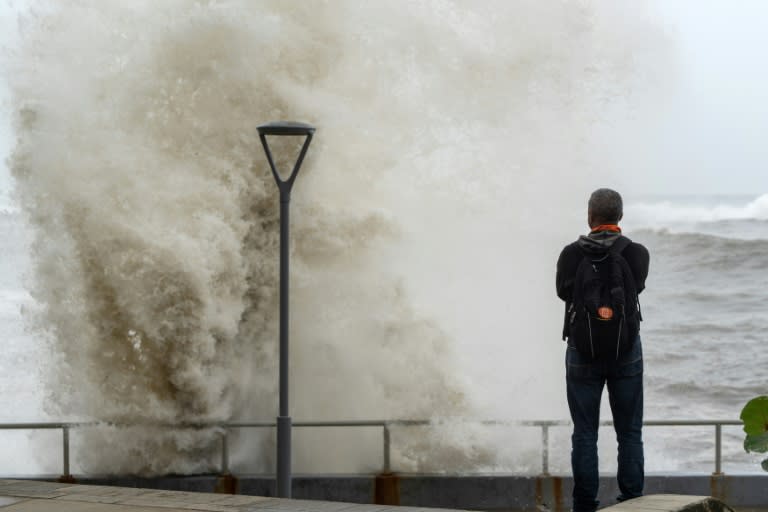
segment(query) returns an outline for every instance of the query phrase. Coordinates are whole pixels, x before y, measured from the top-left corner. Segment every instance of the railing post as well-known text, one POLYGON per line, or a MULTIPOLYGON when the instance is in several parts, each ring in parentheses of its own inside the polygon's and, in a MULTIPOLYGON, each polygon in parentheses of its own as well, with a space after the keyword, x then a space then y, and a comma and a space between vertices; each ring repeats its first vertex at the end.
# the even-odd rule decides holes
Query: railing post
POLYGON ((70 457, 69 434, 70 425, 62 425, 63 457, 63 473, 58 482, 69 483, 75 483, 75 480, 70 473, 70 457))
POLYGON ((391 469, 390 465, 390 452, 391 440, 390 433, 389 424, 385 422, 383 428, 383 473, 389 473, 391 469))
POLYGON ((221 467, 221 475, 227 475, 230 473, 229 468, 229 461, 228 438, 228 432, 226 428, 222 434, 222 444, 221 467))
POLYGON ((722 433, 722 425, 718 423, 715 426, 715 470, 714 475, 721 475, 722 473, 722 433))
POLYGON ((215 488, 216 493, 236 494, 238 489, 238 479, 230 473, 229 464, 228 429, 225 426, 222 432, 221 439, 221 464, 220 473, 215 488))
POLYGON ((544 421, 537 423, 541 426, 542 438, 542 473, 536 477, 536 484, 535 497, 538 510, 548 510, 557 512, 563 510, 563 506, 562 499, 563 495, 562 488, 562 478, 549 475, 549 427, 557 424, 544 421))
POLYGON ((69 426, 63 426, 63 476, 66 478, 70 476, 70 469, 69 452, 70 454, 69 445, 69 426))
POLYGON ((391 435, 389 422, 383 422, 383 464, 382 473, 376 476, 374 482, 374 504, 396 506, 400 505, 400 495, 399 476, 391 472, 390 453, 391 435))
POLYGON ((548 466, 549 444, 549 425, 545 423, 541 425, 542 429, 542 475, 549 475, 548 466))

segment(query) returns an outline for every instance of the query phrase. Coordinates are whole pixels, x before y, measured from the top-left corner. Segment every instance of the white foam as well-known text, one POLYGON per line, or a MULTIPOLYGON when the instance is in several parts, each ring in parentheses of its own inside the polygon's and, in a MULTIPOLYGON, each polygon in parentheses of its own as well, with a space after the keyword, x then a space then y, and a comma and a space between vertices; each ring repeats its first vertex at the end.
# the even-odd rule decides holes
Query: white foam
POLYGON ((627 205, 625 217, 636 225, 644 227, 652 227, 662 225, 672 225, 678 222, 692 223, 697 222, 714 222, 726 220, 768 220, 768 194, 764 194, 752 200, 745 201, 741 204, 735 204, 731 201, 712 204, 685 204, 685 201, 674 200, 667 200, 656 202, 635 202, 627 205))
POLYGON ((625 219, 622 225, 629 230, 647 229, 672 233, 698 233, 728 238, 747 239, 765 239, 765 223, 768 219, 768 193, 754 198, 733 198, 723 199, 702 197, 698 198, 677 198, 665 200, 628 202, 625 208, 625 219))

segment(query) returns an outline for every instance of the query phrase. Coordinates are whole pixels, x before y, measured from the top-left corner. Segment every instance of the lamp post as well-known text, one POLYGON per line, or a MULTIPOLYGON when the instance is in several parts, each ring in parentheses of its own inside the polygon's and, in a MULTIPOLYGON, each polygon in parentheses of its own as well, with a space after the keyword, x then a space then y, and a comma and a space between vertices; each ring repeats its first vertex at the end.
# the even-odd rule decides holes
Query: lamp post
POLYGON ((291 418, 289 414, 289 247, 289 210, 291 190, 316 128, 307 124, 292 122, 273 122, 258 127, 258 132, 280 194, 280 313, 279 336, 279 414, 277 418, 277 497, 291 498, 291 418), (306 138, 297 160, 291 173, 286 179, 282 179, 275 166, 274 160, 266 139, 267 135, 278 136, 305 136, 306 138))

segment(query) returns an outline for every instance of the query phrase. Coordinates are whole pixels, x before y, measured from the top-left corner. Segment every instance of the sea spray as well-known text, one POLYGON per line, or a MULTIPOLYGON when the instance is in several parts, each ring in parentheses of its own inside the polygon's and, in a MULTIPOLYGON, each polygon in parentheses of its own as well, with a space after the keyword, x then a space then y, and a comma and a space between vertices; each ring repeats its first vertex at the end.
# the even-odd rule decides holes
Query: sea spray
MULTIPOLYGON (((559 308, 548 285, 557 246, 580 222, 558 223, 562 214, 580 210, 586 193, 604 178, 587 134, 608 98, 620 97, 634 70, 630 59, 642 22, 616 30, 622 13, 606 4, 521 2, 394 2, 172 1, 162 2, 75 2, 42 6, 26 19, 23 43, 10 68, 18 143, 11 161, 21 205, 35 231, 33 295, 42 308, 32 322, 50 341, 48 410, 54 415, 146 426, 86 430, 76 458, 84 471, 152 474, 211 470, 219 436, 215 429, 168 432, 155 424, 271 419, 276 413, 277 195, 254 131, 257 124, 282 118, 309 122, 319 129, 294 190, 292 224, 292 414, 295 419, 414 418, 470 418, 437 430, 414 430, 398 437, 396 470, 462 470, 495 466, 514 467, 515 442, 481 433, 471 420, 486 416, 545 416, 560 404, 559 308)), ((269 435, 244 434, 237 463, 252 470, 271 471, 273 452, 269 435)), ((318 461, 310 441, 296 456, 303 467, 333 470, 340 451, 318 461)), ((345 445, 354 470, 374 470, 382 461, 354 457, 358 444, 345 445)), ((282 166, 292 157, 280 152, 282 166)))

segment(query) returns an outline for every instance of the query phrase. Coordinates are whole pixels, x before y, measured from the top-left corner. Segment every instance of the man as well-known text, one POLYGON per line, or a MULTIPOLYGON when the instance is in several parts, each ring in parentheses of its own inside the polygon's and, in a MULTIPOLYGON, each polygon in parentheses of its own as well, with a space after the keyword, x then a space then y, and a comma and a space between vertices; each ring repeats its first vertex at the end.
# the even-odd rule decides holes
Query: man
POLYGON ((644 288, 649 266, 649 254, 645 247, 623 236, 618 225, 623 215, 622 197, 615 191, 603 188, 592 193, 588 203, 588 224, 591 231, 563 249, 557 262, 556 285, 558 295, 566 304, 564 340, 567 336, 566 365, 567 398, 573 425, 571 461, 574 481, 573 512, 593 512, 599 505, 597 498, 599 482, 597 446, 600 404, 603 388, 606 383, 618 444, 618 502, 641 496, 644 483, 644 462, 642 438, 643 398, 643 366, 639 327, 640 314, 637 296, 644 288), (581 284, 592 275, 599 275, 602 262, 610 262, 620 284, 608 284, 608 299, 595 299, 594 303, 610 301, 610 293, 618 287, 621 305, 602 304, 594 309, 592 318, 582 296, 590 284, 581 284), (601 334, 597 329, 614 324, 624 335, 614 336, 608 341, 597 339, 601 334), (597 354, 594 349, 601 343, 612 343, 609 349, 597 354), (578 330, 578 321, 588 322, 587 328, 578 330), (627 318, 625 322, 616 324, 618 318, 627 318))

